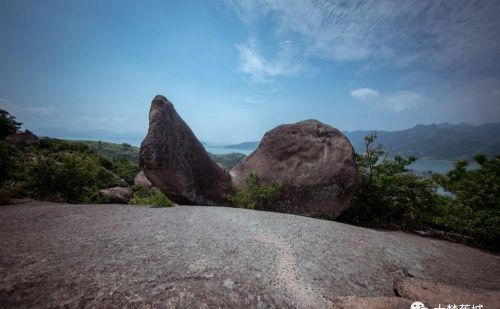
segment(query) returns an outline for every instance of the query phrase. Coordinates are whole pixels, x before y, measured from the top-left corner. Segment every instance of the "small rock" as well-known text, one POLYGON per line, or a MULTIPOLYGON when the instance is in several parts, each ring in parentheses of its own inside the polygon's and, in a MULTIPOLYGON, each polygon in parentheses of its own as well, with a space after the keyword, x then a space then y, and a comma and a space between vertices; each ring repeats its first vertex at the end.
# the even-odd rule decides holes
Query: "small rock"
POLYGON ((224 288, 231 290, 232 290, 234 286, 234 282, 231 279, 227 278, 229 279, 225 279, 223 283, 224 288))
POLYGON ((141 171, 135 176, 134 181, 134 185, 141 187, 150 188, 152 187, 152 183, 149 180, 144 173, 144 171, 141 171))
POLYGON ((131 189, 130 188, 122 187, 114 187, 112 188, 104 189, 100 190, 100 193, 105 196, 116 200, 117 202, 127 204, 130 200, 133 194, 131 189))

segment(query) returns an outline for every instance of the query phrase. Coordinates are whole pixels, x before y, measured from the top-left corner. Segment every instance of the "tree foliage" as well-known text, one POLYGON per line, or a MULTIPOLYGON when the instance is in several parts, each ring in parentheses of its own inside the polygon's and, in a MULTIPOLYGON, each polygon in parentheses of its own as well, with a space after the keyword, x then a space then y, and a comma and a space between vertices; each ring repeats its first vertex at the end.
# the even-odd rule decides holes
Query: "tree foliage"
POLYGON ((474 158, 479 165, 479 169, 471 170, 467 169, 467 162, 463 161, 457 161, 454 169, 445 175, 433 175, 434 180, 447 191, 451 193, 442 206, 439 213, 433 218, 434 224, 441 227, 446 230, 455 231, 475 238, 482 244, 490 248, 500 250, 500 157, 497 156, 489 160, 484 156, 480 155, 474 158))
POLYGON ((352 207, 341 215, 338 220, 358 225, 380 228, 411 230, 430 229, 437 229, 446 233, 471 237, 476 244, 495 250, 500 250, 500 160, 498 156, 490 160, 483 156, 476 156, 476 162, 481 166, 476 170, 467 169, 467 161, 458 161, 454 169, 445 175, 433 174, 432 178, 419 177, 410 173, 407 168, 416 159, 398 157, 388 159, 382 145, 375 146, 376 133, 365 137, 365 152, 357 157, 360 175, 360 184, 352 207), (437 188, 441 188, 447 194, 438 194, 437 188))
POLYGON ((256 173, 251 173, 246 180, 247 187, 244 189, 237 189, 234 194, 230 196, 229 201, 231 204, 242 207, 252 209, 266 209, 268 205, 274 201, 278 197, 281 192, 281 185, 274 181, 268 185, 262 184, 260 179, 256 173))
POLYGON ((365 137, 365 153, 357 156, 360 180, 358 191, 355 197, 352 207, 341 216, 339 220, 359 225, 383 228, 406 229, 415 229, 422 228, 428 214, 435 204, 438 197, 435 192, 435 187, 430 180, 413 175, 407 171, 407 166, 416 160, 414 157, 406 158, 398 156, 393 159, 387 157, 381 145, 374 146, 377 136, 375 132, 365 137))
POLYGON ((10 134, 17 132, 22 124, 16 121, 14 116, 10 115, 10 113, 5 110, 1 109, 0 110, 0 139, 4 139, 10 134))

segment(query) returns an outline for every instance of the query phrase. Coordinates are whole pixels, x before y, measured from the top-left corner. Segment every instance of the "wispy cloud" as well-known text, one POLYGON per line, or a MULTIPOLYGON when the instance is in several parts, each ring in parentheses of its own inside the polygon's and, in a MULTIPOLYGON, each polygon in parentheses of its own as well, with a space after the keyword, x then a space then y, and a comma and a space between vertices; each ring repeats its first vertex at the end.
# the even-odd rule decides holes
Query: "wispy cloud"
POLYGON ((292 76, 298 73, 300 65, 291 63, 292 53, 291 55, 290 41, 282 42, 276 55, 273 59, 266 59, 258 46, 256 38, 250 38, 245 44, 236 44, 236 47, 239 53, 240 63, 239 69, 243 73, 249 76, 252 82, 259 83, 269 82, 271 77, 280 76, 292 76))
POLYGON ((55 115, 58 111, 59 110, 55 107, 54 106, 40 107, 28 106, 30 107, 23 108, 22 110, 27 113, 44 117, 50 117, 55 115))
POLYGON ((358 100, 373 103, 376 107, 394 112, 400 112, 416 108, 430 101, 429 98, 423 94, 413 91, 407 91, 409 90, 395 92, 385 95, 380 95, 378 91, 368 88, 361 88, 350 91, 350 95, 358 100))
POLYGON ((303 52, 313 57, 338 61, 349 61, 372 60, 381 61, 388 65, 406 66, 414 63, 473 70, 479 67, 486 68, 496 61, 500 47, 498 36, 500 32, 500 2, 494 1, 439 0, 433 1, 414 0, 397 2, 387 0, 373 1, 357 1, 305 0, 291 3, 285 0, 236 1, 226 0, 246 25, 254 23, 260 18, 276 21, 274 32, 278 40, 285 40, 293 37, 302 39, 303 52))
POLYGON ((399 112, 411 109, 414 109, 426 103, 429 99, 425 95, 412 91, 400 91, 382 98, 377 104, 380 107, 395 112, 399 112))
POLYGON ((368 88, 360 88, 358 89, 352 90, 350 93, 351 96, 359 100, 364 101, 365 101, 379 97, 379 93, 375 90, 368 88))

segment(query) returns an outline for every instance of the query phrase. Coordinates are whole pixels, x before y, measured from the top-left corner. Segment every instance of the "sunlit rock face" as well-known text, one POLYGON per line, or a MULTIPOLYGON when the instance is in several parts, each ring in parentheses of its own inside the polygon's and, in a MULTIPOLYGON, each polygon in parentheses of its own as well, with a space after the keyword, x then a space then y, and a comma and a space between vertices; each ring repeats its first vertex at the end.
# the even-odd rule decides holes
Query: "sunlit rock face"
POLYGON ((188 126, 176 112, 172 103, 162 96, 156 96, 151 104, 148 133, 141 145, 140 154, 140 164, 148 180, 175 202, 179 204, 212 205, 227 205, 227 199, 234 190, 246 188, 246 180, 252 172, 257 174, 264 185, 275 181, 281 184, 282 190, 277 202, 269 206, 269 210, 315 216, 334 218, 350 206, 358 181, 358 169, 355 161, 353 148, 349 141, 339 130, 315 120, 307 120, 292 124, 280 125, 265 134, 257 149, 229 172, 214 162, 188 126))
POLYGON ((350 142, 339 130, 315 120, 307 120, 292 124, 281 125, 267 132, 264 136, 256 150, 231 170, 232 179, 235 187, 242 188, 246 186, 245 180, 251 172, 255 172, 265 184, 276 180, 282 185, 283 191, 279 202, 274 205, 272 210, 314 216, 320 216, 334 218, 350 206, 358 183, 358 170, 355 160, 355 153, 350 142))
POLYGON ((158 188, 172 200, 179 204, 214 205, 225 203, 226 197, 231 191, 231 180, 228 173, 211 159, 200 142, 189 127, 176 112, 172 103, 162 96, 158 95, 152 101, 149 117, 149 130, 141 145, 140 154, 140 164, 146 176, 154 186, 158 188))

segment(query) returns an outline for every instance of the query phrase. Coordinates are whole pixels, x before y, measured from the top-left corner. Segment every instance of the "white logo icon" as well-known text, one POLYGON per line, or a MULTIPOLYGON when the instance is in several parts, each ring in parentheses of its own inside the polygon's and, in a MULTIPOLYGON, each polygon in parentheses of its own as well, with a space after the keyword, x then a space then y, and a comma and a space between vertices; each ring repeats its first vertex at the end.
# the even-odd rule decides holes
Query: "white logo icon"
POLYGON ((421 302, 417 302, 419 301, 412 303, 411 308, 412 309, 429 309, 421 302))

